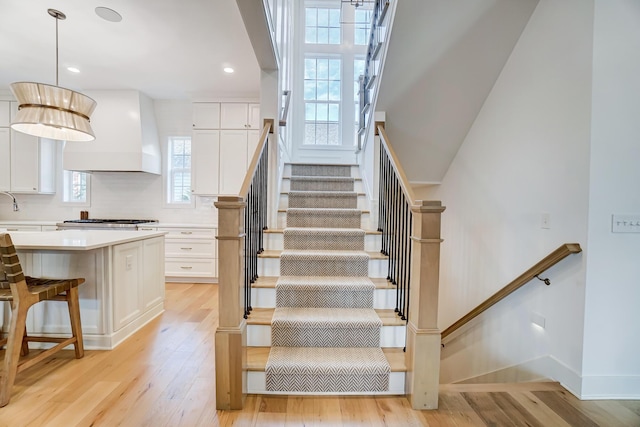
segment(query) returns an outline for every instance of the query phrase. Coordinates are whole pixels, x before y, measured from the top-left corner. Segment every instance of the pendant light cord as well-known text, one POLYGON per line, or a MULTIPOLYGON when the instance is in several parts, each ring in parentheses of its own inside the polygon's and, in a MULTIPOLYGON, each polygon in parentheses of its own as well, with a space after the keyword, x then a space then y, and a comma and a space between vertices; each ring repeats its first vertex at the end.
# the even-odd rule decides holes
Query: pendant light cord
POLYGON ((56 83, 55 83, 57 87, 59 85, 58 78, 59 69, 58 60, 58 23, 59 19, 57 17, 53 17, 55 18, 56 36, 56 83))

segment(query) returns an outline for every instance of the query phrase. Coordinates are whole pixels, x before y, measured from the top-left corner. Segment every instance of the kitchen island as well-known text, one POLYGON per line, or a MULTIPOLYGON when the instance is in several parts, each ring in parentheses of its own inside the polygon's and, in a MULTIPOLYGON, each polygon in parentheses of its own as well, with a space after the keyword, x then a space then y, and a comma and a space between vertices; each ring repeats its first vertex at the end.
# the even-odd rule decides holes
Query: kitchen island
MULTIPOLYGON (((25 274, 36 277, 65 278, 84 277, 86 281, 79 288, 81 318, 85 349, 111 349, 164 311, 164 232, 154 231, 68 230, 51 232, 10 232, 25 274)), ((53 336, 71 333, 66 304, 47 301, 34 305, 26 322, 29 332, 53 336)), ((3 323, 8 325, 9 307, 6 302, 2 308, 3 323)))

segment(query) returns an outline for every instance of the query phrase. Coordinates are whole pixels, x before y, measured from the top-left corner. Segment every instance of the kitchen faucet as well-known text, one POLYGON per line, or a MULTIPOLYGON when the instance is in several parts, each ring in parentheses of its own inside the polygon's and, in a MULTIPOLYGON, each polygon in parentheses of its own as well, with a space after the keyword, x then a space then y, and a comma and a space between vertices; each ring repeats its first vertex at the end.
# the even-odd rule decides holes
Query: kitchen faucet
POLYGON ((3 191, 0 191, 0 194, 8 195, 7 196, 12 198, 13 204, 13 211, 16 212, 20 210, 15 197, 12 193, 3 191))

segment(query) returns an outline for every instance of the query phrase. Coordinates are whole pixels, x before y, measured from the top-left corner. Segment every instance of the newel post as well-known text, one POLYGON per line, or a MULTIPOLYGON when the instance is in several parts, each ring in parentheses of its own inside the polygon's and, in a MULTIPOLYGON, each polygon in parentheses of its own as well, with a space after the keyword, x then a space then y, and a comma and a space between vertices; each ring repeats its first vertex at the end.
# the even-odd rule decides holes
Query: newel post
POLYGON ((219 285, 219 325, 215 334, 216 396, 216 406, 218 410, 242 409, 246 392, 246 325, 246 321, 243 317, 244 311, 243 295, 244 271, 244 211, 246 204, 241 196, 221 196, 215 204, 218 211, 218 221, 219 285))
POLYGON ((413 220, 411 279, 409 295, 410 301, 407 329, 406 358, 407 373, 405 390, 413 408, 420 410, 438 408, 438 397, 441 341, 440 332, 437 325, 438 313, 440 246, 442 241, 440 237, 441 215, 445 209, 439 201, 418 201, 416 205, 412 206, 413 220))

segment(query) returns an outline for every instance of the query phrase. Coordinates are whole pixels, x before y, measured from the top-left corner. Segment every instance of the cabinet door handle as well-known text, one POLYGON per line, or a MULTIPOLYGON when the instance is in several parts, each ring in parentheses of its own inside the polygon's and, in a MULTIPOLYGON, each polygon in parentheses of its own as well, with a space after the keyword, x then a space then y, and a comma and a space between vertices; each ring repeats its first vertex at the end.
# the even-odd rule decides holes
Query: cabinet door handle
POLYGON ((182 247, 179 249, 184 250, 192 250, 192 248, 190 247, 182 247))
POLYGON ((182 266, 179 268, 187 270, 194 268, 190 266, 182 266))
POLYGON ((184 234, 189 235, 193 233, 190 231, 181 231, 181 234, 184 234))

